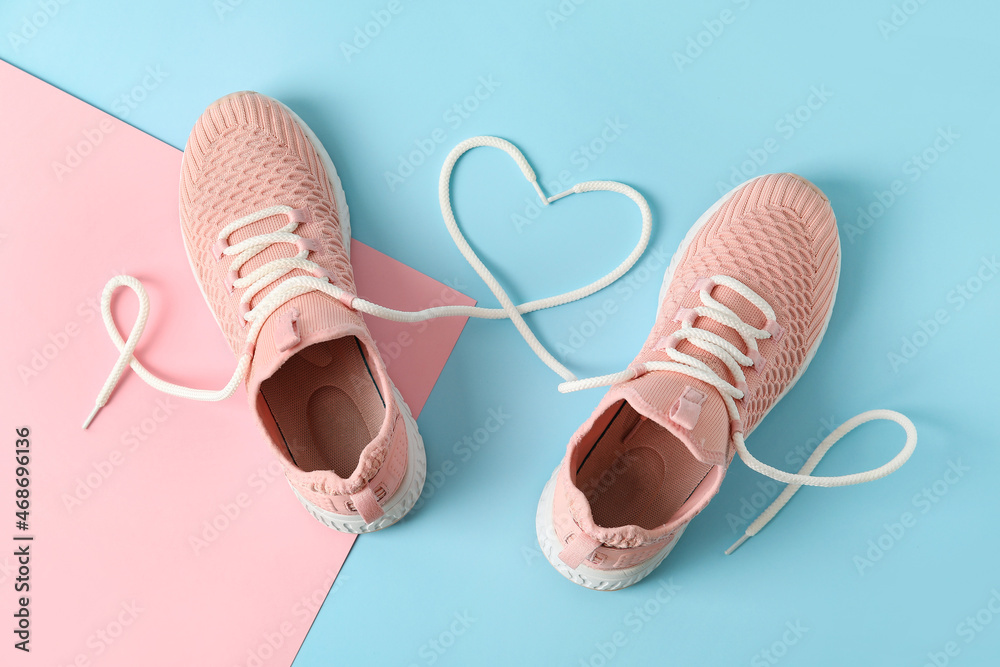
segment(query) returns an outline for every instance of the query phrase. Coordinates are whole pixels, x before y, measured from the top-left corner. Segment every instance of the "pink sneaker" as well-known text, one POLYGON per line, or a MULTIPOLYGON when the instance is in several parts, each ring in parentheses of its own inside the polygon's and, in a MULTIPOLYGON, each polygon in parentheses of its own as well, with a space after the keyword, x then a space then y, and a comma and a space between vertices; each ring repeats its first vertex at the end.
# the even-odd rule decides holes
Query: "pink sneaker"
MULTIPOLYGON (((231 383, 216 393, 171 385, 148 374, 130 355, 143 327, 137 324, 127 344, 117 341, 122 356, 94 411, 105 403, 127 361, 152 386, 189 399, 216 400, 230 396, 244 379, 252 412, 284 469, 295 494, 315 518, 337 530, 356 534, 381 529, 401 519, 417 501, 425 479, 425 451, 413 417, 388 376, 377 347, 359 313, 350 307, 356 290, 350 260, 350 225, 344 192, 328 154, 311 130, 286 106, 261 94, 246 92, 229 95, 212 104, 197 121, 184 152, 180 189, 181 228, 190 263, 206 300, 239 362, 231 383)), ((149 310, 145 293, 137 280, 120 276, 107 286, 105 296, 122 284, 138 292, 143 310, 149 310)))
POLYGON ((350 228, 344 195, 332 163, 316 137, 294 113, 276 101, 255 93, 237 93, 217 101, 200 118, 185 149, 181 183, 181 216, 186 250, 203 293, 239 362, 229 383, 219 391, 195 389, 167 382, 148 371, 133 355, 148 318, 149 299, 140 281, 127 275, 112 277, 102 294, 102 314, 106 330, 121 353, 84 424, 84 429, 108 401, 124 371, 130 366, 146 383, 164 393, 194 400, 213 401, 229 398, 245 380, 251 406, 301 502, 322 522, 344 532, 366 532, 389 526, 408 512, 419 496, 425 477, 425 452, 412 415, 391 382, 360 313, 403 323, 451 316, 511 319, 532 350, 567 381, 577 379, 540 345, 521 315, 584 298, 612 283, 632 267, 647 246, 653 219, 646 200, 631 187, 612 181, 590 181, 547 197, 523 154, 511 143, 495 137, 475 137, 462 142, 449 153, 442 169, 439 193, 443 219, 457 247, 501 302, 499 308, 442 305, 417 311, 399 311, 356 297, 349 257, 350 228), (463 237, 451 206, 449 189, 453 168, 463 153, 484 145, 508 152, 545 205, 579 192, 610 191, 629 197, 639 208, 642 221, 639 242, 624 262, 603 278, 570 292, 516 306, 463 237), (139 296, 140 312, 127 341, 122 340, 109 307, 113 292, 124 285, 139 296))
MULTIPOLYGON (((840 249, 834 214, 826 197, 807 181, 789 173, 758 177, 727 194, 697 221, 675 254, 664 279, 656 321, 651 334, 629 369, 614 375, 563 384, 563 391, 612 384, 592 415, 571 438, 566 455, 544 489, 537 509, 536 530, 544 554, 561 574, 578 584, 598 590, 617 590, 642 580, 671 552, 686 527, 717 492, 735 451, 757 463, 751 466, 782 481, 829 486, 867 481, 895 470, 907 459, 917 439, 908 420, 894 412, 873 410, 844 425, 822 445, 798 475, 790 475, 756 462, 745 450, 743 440, 802 375, 817 350, 831 315, 839 275, 840 249), (834 478, 811 477, 807 474, 834 442, 863 421, 878 418, 892 419, 907 428, 907 446, 892 462, 873 472, 834 478)), ((785 492, 754 528, 754 534, 794 494, 795 486, 785 492)))

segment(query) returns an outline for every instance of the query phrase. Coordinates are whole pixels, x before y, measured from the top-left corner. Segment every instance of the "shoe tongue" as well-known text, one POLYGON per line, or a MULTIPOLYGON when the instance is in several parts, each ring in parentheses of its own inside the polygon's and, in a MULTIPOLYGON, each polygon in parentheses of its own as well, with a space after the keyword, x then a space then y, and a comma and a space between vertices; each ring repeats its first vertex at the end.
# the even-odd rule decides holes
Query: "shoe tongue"
MULTIPOLYGON (((349 335, 368 336, 357 313, 338 300, 319 292, 311 292, 295 297, 276 309, 265 321, 256 341, 254 357, 248 376, 247 386, 250 400, 254 401, 261 382, 271 376, 287 359, 313 344, 349 335)), ((254 222, 235 231, 227 240, 230 246, 252 237, 275 232, 289 224, 289 216, 278 214, 254 222)), ((277 259, 293 257, 299 252, 295 245, 278 243, 269 246, 242 265, 238 274, 243 278, 265 264, 277 259)), ((306 271, 297 269, 285 274, 256 294, 250 305, 255 306, 282 282, 292 277, 313 275, 306 271)))
MULTIPOLYGON (((282 214, 277 214, 254 222, 235 231, 228 238, 228 245, 232 246, 253 237, 277 232, 289 224, 289 216, 282 214)), ((265 264, 274 260, 294 257, 299 251, 296 246, 286 243, 275 243, 270 245, 242 265, 239 271, 239 277, 245 277, 265 264)), ((307 271, 296 269, 285 274, 279 279, 271 284, 266 286, 256 294, 250 304, 251 307, 255 306, 283 280, 300 275, 310 275, 307 271)), ((226 258, 226 262, 232 262, 234 258, 226 258)))
POLYGON ((720 393, 713 386, 679 373, 667 371, 652 371, 621 385, 614 390, 641 415, 655 422, 677 437, 698 461, 711 465, 727 465, 729 460, 730 419, 720 393))
MULTIPOLYGON (((733 311, 742 321, 751 326, 762 329, 766 323, 766 317, 759 309, 738 293, 726 286, 718 285, 713 288, 711 295, 719 303, 733 311)), ((735 385, 735 380, 728 368, 718 357, 706 351, 687 340, 682 340, 677 346, 678 351, 692 356, 704 362, 721 378, 735 385)), ((744 353, 748 352, 746 344, 736 330, 708 317, 697 317, 693 323, 695 327, 719 335, 744 353)), ((698 293, 692 293, 683 305, 687 307, 697 307, 703 305, 698 293)))
POLYGON ((324 366, 333 360, 324 358, 322 350, 310 351, 308 347, 324 341, 350 336, 356 336, 367 341, 369 336, 358 313, 339 301, 322 292, 309 292, 291 299, 276 310, 265 321, 257 338, 253 360, 248 377, 247 386, 250 400, 254 401, 261 383, 272 375, 291 357, 303 351, 306 360, 315 365, 324 366))

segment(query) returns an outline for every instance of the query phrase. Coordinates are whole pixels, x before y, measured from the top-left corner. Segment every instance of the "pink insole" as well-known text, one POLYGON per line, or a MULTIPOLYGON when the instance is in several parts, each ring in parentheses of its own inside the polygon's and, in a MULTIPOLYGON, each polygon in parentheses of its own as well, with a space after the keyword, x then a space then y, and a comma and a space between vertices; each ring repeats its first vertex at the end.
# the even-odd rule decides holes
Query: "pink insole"
POLYGON ((659 527, 671 519, 704 479, 713 466, 696 460, 682 442, 656 422, 643 418, 628 403, 621 403, 617 412, 578 468, 576 478, 577 487, 588 497, 595 523, 610 528, 628 525, 636 525, 648 529, 659 527))
POLYGON ((261 391, 282 436, 293 463, 304 471, 331 470, 344 479, 349 477, 356 468, 362 451, 378 433, 384 418, 385 406, 357 339, 352 336, 316 344, 304 349, 290 359, 271 377, 262 383, 261 391))

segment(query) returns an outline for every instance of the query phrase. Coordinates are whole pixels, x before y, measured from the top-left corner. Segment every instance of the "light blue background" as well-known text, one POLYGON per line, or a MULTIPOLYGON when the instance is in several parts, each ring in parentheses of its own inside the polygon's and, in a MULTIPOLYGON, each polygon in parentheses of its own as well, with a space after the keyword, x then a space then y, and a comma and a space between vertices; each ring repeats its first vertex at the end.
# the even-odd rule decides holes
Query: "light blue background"
MULTIPOLYGON (((221 94, 249 87, 276 96, 296 109, 326 143, 345 183, 357 238, 481 300, 494 301, 448 240, 436 203, 438 170, 451 145, 470 136, 495 133, 520 145, 545 182, 568 169, 574 181, 613 177, 645 193, 656 215, 652 250, 670 255, 694 219, 718 198, 720 183, 772 137, 779 150, 744 174, 796 170, 826 190, 840 219, 844 262, 839 297, 827 338, 808 373, 749 440, 759 457, 787 468, 785 453, 806 444, 830 417, 837 423, 867 408, 888 407, 908 413, 921 432, 917 453, 902 470, 879 483, 837 490, 804 489, 766 530, 731 557, 721 555, 739 531, 729 524, 764 479, 736 462, 715 502, 692 524, 670 559, 641 585, 614 594, 590 592, 564 581, 537 552, 534 531, 535 502, 571 434, 600 398, 597 392, 559 396, 556 377, 535 359, 509 324, 470 321, 420 419, 431 473, 451 459, 458 468, 408 521, 384 533, 360 538, 298 657, 296 665, 641 664, 774 664, 759 652, 772 649, 784 665, 923 664, 954 641, 954 665, 996 665, 1000 659, 1000 616, 975 631, 962 622, 985 607, 1000 584, 996 385, 1000 279, 975 284, 977 270, 1000 249, 996 203, 999 8, 992 2, 710 2, 696 3, 585 2, 553 26, 560 1, 401 2, 402 10, 349 61, 341 47, 390 3, 169 2, 70 2, 24 43, 10 39, 40 7, 38 1, 6 0, 0 10, 0 57, 180 148, 200 110, 221 94), (447 139, 393 192, 383 176, 439 126, 447 139), (502 409, 507 421, 467 462, 452 447, 484 425, 490 409, 502 409), (847 229, 898 178, 906 189, 860 237, 847 229), (480 76, 500 83, 457 128, 444 113, 476 91, 480 76), (793 134, 778 122, 807 102, 814 86, 832 93, 793 134), (914 181, 913 162, 948 127, 959 137, 914 181), (608 120, 628 126, 592 161, 577 151, 597 138, 608 120), (148 67, 166 74, 131 110, 118 99, 141 83, 148 67), (895 369, 887 356, 915 337, 916 355, 895 369), (878 540, 891 548, 868 568, 858 563, 878 540), (706 46, 687 64, 674 61, 698 35, 706 46), (915 519, 898 540, 886 531, 906 511, 915 519), (454 614, 475 619, 461 636, 449 637, 454 614), (625 641, 608 661, 600 651, 620 630, 625 641), (731 22, 716 37, 707 32, 725 9, 731 22), (932 337, 918 333, 940 310, 944 315, 932 337), (953 290, 970 280, 979 290, 970 301, 953 290), (666 604, 656 598, 665 581, 678 588, 666 604), (947 474, 950 462, 970 468, 960 477, 947 474), (885 32, 897 6, 899 30, 885 32), (436 653, 430 641, 453 645, 436 653), (918 499, 925 487, 937 502, 918 499)), ((456 209, 475 246, 520 301, 587 283, 622 261, 638 234, 638 216, 629 201, 606 193, 566 200, 520 230, 511 219, 533 193, 504 154, 482 148, 463 159, 453 180, 456 209)), ((617 311, 565 360, 579 375, 617 371, 629 362, 651 326, 663 264, 651 255, 624 288, 529 319, 546 344, 564 344, 608 298, 617 311)), ((819 472, 837 474, 873 467, 895 454, 903 435, 892 425, 872 425, 837 446, 819 472)))

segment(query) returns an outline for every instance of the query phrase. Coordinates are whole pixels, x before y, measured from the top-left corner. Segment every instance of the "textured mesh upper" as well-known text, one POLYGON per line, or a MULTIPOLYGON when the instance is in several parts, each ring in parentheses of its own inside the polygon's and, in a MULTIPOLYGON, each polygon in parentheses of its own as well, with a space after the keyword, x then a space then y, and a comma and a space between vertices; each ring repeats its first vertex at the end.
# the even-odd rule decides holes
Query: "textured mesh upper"
MULTIPOLYGON (((775 310, 777 322, 786 330, 781 341, 765 340, 758 345, 767 362, 763 372, 747 369, 748 398, 737 402, 747 435, 798 373, 812 344, 820 337, 833 301, 839 263, 839 242, 833 211, 825 197, 810 185, 791 174, 772 174, 755 179, 723 205, 695 238, 680 261, 661 305, 661 313, 636 361, 669 360, 665 353, 653 350, 658 341, 681 327, 672 319, 678 308, 702 305, 698 293, 690 291, 698 278, 722 274, 738 279, 761 296, 775 310)), ((735 311, 743 320, 756 327, 764 326, 765 318, 756 307, 726 287, 718 286, 711 296, 735 311)), ((684 340, 677 350, 703 359, 725 379, 732 379, 718 358, 684 340)), ((745 352, 746 346, 734 330, 706 318, 698 318, 695 325, 723 336, 745 352)))
MULTIPOLYGON (((238 218, 277 204, 310 209, 313 220, 295 232, 321 241, 323 247, 308 258, 330 271, 337 285, 355 294, 353 274, 343 243, 335 200, 321 159, 300 126, 280 105, 263 95, 241 92, 214 103, 198 120, 185 148, 180 187, 180 214, 185 242, 194 270, 233 352, 241 352, 246 334, 237 310, 241 289, 230 294, 224 284, 231 259, 218 260, 211 251, 220 230, 238 218)), ((273 216, 243 228, 230 237, 230 246, 253 235, 274 231, 288 223, 286 216, 273 216)), ((296 254, 292 245, 274 245, 245 264, 240 273, 244 276, 268 261, 296 254)), ((252 306, 266 296, 268 288, 256 294, 252 306)), ((298 270, 285 276, 308 275, 298 270)))

